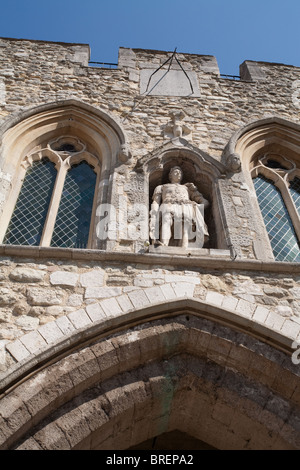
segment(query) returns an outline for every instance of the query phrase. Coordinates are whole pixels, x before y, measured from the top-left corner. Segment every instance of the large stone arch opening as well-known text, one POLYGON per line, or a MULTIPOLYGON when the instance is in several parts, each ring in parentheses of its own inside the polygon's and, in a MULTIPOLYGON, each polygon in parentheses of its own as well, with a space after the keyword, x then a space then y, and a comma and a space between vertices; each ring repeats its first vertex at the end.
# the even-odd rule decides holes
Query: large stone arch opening
POLYGON ((172 449, 206 448, 225 449, 300 449, 299 420, 299 372, 292 362, 287 340, 257 327, 255 331, 244 323, 234 323, 208 315, 195 305, 178 303, 177 308, 166 310, 155 308, 150 316, 140 311, 132 325, 125 326, 117 321, 93 335, 81 334, 81 340, 59 352, 55 350, 20 377, 4 393, 0 402, 2 449, 74 450, 79 449, 116 450, 154 448, 159 440, 172 449))

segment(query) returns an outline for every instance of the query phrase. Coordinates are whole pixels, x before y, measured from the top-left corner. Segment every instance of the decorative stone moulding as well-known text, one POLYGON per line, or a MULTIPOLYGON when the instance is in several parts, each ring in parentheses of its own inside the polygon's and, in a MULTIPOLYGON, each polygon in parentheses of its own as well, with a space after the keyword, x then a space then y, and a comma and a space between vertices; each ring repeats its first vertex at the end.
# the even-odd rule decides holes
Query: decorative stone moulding
POLYGON ((268 151, 274 151, 275 148, 277 153, 283 153, 288 157, 292 158, 296 162, 300 163, 300 125, 284 119, 276 117, 272 117, 253 122, 234 133, 224 150, 222 156, 222 161, 226 162, 230 155, 235 154, 240 155, 242 168, 247 171, 251 168, 251 164, 258 152, 264 154, 268 151))
MULTIPOLYGON (((61 151, 52 149, 50 144, 48 143, 46 148, 43 148, 37 151, 34 151, 26 156, 20 165, 26 169, 31 166, 33 162, 41 160, 44 158, 47 158, 54 163, 57 170, 59 170, 63 164, 69 169, 73 165, 78 163, 84 160, 93 167, 96 171, 100 171, 101 165, 99 160, 97 156, 93 155, 85 150, 86 148, 85 144, 81 143, 82 145, 82 149, 73 151, 69 151, 63 150, 61 151)), ((70 139, 63 138, 58 140, 65 140, 65 142, 70 142, 70 139)), ((68 145, 73 145, 71 144, 65 144, 68 145)))
POLYGON ((86 150, 99 156, 102 166, 102 171, 109 172, 118 162, 118 157, 120 150, 124 145, 128 147, 128 143, 121 124, 104 112, 77 100, 66 100, 31 108, 11 116, 3 122, 0 132, 0 140, 2 137, 2 145, 0 159, 4 166, 16 167, 29 152, 41 148, 41 142, 49 142, 52 150, 56 140, 59 145, 70 143, 77 151, 83 151, 82 145, 87 145, 86 150), (11 158, 12 154, 16 157, 11 158))
POLYGON ((272 152, 270 153, 266 153, 262 156, 257 158, 257 163, 251 171, 251 176, 256 176, 260 173, 268 178, 273 180, 274 184, 279 187, 281 186, 281 179, 285 185, 295 177, 300 177, 300 168, 297 168, 295 162, 288 159, 284 156, 278 153, 272 152), (278 166, 274 165, 277 161, 278 166), (270 164, 271 161, 272 167, 270 164))
POLYGON ((122 144, 119 151, 118 156, 119 161, 123 163, 127 163, 127 164, 131 163, 132 157, 128 144, 122 144))
POLYGON ((182 163, 184 161, 190 163, 194 168, 197 173, 205 173, 210 175, 212 179, 218 178, 225 173, 225 166, 211 156, 181 137, 177 137, 165 143, 140 159, 137 163, 135 169, 138 171, 142 170, 149 175, 158 169, 162 170, 162 169, 172 165, 172 160, 178 164, 182 163))
POLYGON ((226 157, 226 161, 225 166, 226 164, 226 172, 229 173, 237 173, 241 171, 241 164, 240 155, 236 153, 231 153, 226 157))
POLYGON ((57 139, 53 140, 48 143, 48 147, 55 151, 61 153, 59 154, 64 154, 69 155, 70 153, 73 154, 81 152, 86 149, 86 144, 81 141, 77 138, 75 138, 72 136, 62 136, 57 139))

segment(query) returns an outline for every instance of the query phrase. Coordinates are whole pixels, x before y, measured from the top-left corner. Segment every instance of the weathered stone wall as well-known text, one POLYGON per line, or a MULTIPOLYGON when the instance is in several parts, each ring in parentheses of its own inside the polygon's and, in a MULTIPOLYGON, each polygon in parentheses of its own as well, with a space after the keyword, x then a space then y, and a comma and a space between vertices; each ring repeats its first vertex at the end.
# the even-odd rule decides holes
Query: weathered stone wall
MULTIPOLYGON (((291 360, 286 354, 243 333, 234 331, 210 320, 184 312, 171 318, 155 319, 101 338, 93 338, 90 343, 72 348, 67 356, 57 357, 47 368, 43 367, 8 392, 0 401, 0 450, 12 449, 25 450, 52 450, 125 449, 168 431, 179 429, 219 449, 299 449, 299 366, 291 367, 291 360)), ((172 448, 185 449, 183 442, 173 441, 172 448)))
MULTIPOLYGON (((253 418, 253 403, 248 404, 250 421, 245 423, 245 430, 253 426, 252 447, 274 446, 273 440, 286 449, 285 432, 290 446, 299 448, 296 413, 282 410, 295 410, 299 402, 299 371, 290 356, 295 344, 300 345, 300 264, 275 262, 264 230, 248 168, 233 173, 226 165, 228 143, 234 134, 249 124, 267 118, 282 119, 296 127, 299 120, 300 69, 292 66, 246 61, 240 66, 241 80, 232 80, 221 77, 215 57, 178 53, 169 70, 172 52, 120 48, 118 68, 111 69, 89 66, 89 46, 2 38, 0 42, 0 163, 7 148, 14 152, 14 140, 4 141, 10 131, 17 134, 19 143, 26 134, 26 119, 42 109, 47 113, 46 129, 52 110, 59 128, 67 129, 63 107, 70 106, 77 117, 86 113, 75 125, 85 127, 102 118, 112 136, 111 165, 106 164, 98 200, 114 204, 118 215, 126 213, 120 199, 131 208, 137 203, 147 205, 147 212, 140 221, 148 226, 148 208, 151 192, 162 177, 164 165, 184 163, 190 177, 195 176, 209 202, 214 231, 213 243, 197 252, 157 251, 142 240, 137 244, 127 237, 85 250, 61 248, 0 245, 0 389, 5 392, 0 411, 1 439, 6 449, 27 431, 38 439, 25 441, 24 448, 52 448, 51 444, 71 448, 65 437, 77 432, 74 419, 63 411, 57 425, 48 414, 72 400, 81 403, 80 392, 95 386, 98 393, 106 379, 112 379, 111 395, 118 397, 111 416, 105 411, 110 437, 106 442, 99 424, 99 436, 106 446, 113 441, 125 447, 139 442, 136 437, 126 440, 133 425, 132 436, 141 429, 156 428, 145 433, 144 439, 158 435, 156 417, 161 418, 161 408, 169 385, 163 385, 155 400, 151 397, 150 416, 145 415, 146 402, 134 396, 129 409, 139 410, 147 424, 125 413, 124 436, 115 432, 114 409, 122 414, 128 394, 123 375, 137 377, 136 391, 143 390, 156 381, 152 368, 170 382, 176 379, 178 363, 186 373, 189 364, 201 373, 202 361, 214 385, 209 389, 207 405, 199 384, 192 374, 188 380, 201 399, 198 403, 185 392, 186 382, 172 405, 176 411, 186 399, 192 404, 187 418, 186 404, 182 407, 187 431, 202 439, 207 437, 201 406, 219 422, 211 428, 212 440, 223 418, 230 446, 247 448, 250 441, 243 432, 246 406, 240 397, 261 400, 260 389, 264 388, 265 397, 253 418), (214 373, 213 363, 221 363, 227 375, 234 373, 232 406, 222 402, 212 405, 212 395, 217 396, 220 372, 214 373), (49 441, 41 439, 32 428, 45 418, 50 420, 49 441), (269 436, 264 442, 256 431, 263 413, 269 436), (176 139, 173 123, 174 113, 180 115, 180 139, 176 139), (124 155, 118 160, 118 144, 125 145, 124 155), (149 381, 136 369, 151 371, 149 381), (277 429, 282 430, 283 442, 276 440, 277 429), (274 422, 269 410, 283 420, 274 422), (198 322, 202 326, 196 336, 194 327, 198 322), (184 341, 178 334, 184 325, 184 341), (195 420, 195 405, 200 413, 195 420), (238 440, 232 443, 233 432, 238 440), (189 81, 181 67, 189 74, 189 81)), ((4 208, 15 185, 20 160, 12 154, 11 167, 0 167, 0 210, 4 208)), ((299 147, 298 128, 289 134, 291 152, 299 147)), ((130 209, 123 222, 127 228, 138 226, 130 209)), ((284 138, 284 128, 279 125, 273 132, 284 138)), ((94 408, 83 413, 84 420, 94 415, 94 408)), ((34 146, 40 143, 38 132, 33 138, 34 146)), ((87 140, 94 131, 83 133, 87 140)), ((97 448, 98 443, 89 443, 90 448, 97 448)), ((176 430, 182 420, 179 412, 176 430)), ((210 415, 205 422, 210 428, 210 415)))
MULTIPOLYGON (((104 111, 121 124, 127 137, 131 156, 130 162, 115 169, 112 201, 123 194, 129 203, 145 201, 145 177, 134 170, 139 159, 160 148, 172 138, 166 130, 174 111, 184 111, 182 130, 187 145, 206 153, 214 161, 220 163, 224 148, 234 132, 251 122, 271 116, 281 117, 297 124, 299 116, 295 84, 300 77, 300 68, 284 65, 250 62, 242 64, 240 82, 221 78, 215 57, 186 54, 178 54, 181 66, 193 76, 194 93, 184 96, 178 91, 172 93, 172 86, 188 86, 187 78, 175 61, 171 67, 175 75, 166 79, 162 89, 155 88, 156 70, 171 57, 173 53, 120 48, 118 69, 104 69, 88 66, 89 49, 87 45, 52 43, 36 41, 0 39, 0 123, 5 127, 13 115, 21 120, 23 112, 35 106, 73 99, 104 111), (151 77, 151 92, 147 92, 147 81, 151 77)), ((1 259, 1 289, 0 293, 1 323, 1 345, 5 346, 22 336, 62 317, 74 318, 105 314, 113 303, 116 314, 132 308, 187 295, 227 308, 266 323, 279 331, 291 331, 291 337, 296 338, 299 332, 299 275, 273 274, 267 272, 212 271, 208 268, 201 271, 177 270, 172 264, 167 268, 161 262, 155 270, 145 264, 128 266, 87 262, 41 261, 11 257, 1 259)), ((219 230, 225 224, 223 237, 234 247, 234 254, 239 258, 256 259, 254 244, 259 232, 251 190, 245 182, 245 174, 241 172, 230 176, 223 175, 218 182, 220 212, 226 220, 215 222, 219 230)), ((0 203, 4 203, 11 184, 11 175, 1 172, 0 203)), ((133 251, 132 245, 124 239, 117 248, 121 251, 133 251)), ((14 357, 7 357, 2 349, 1 368, 14 357)))
POLYGON ((287 336, 291 341, 300 337, 300 275, 281 273, 226 269, 192 268, 165 266, 157 267, 141 263, 130 265, 114 262, 40 260, 16 258, 2 258, 0 262, 1 285, 0 290, 0 312, 1 370, 3 371, 16 360, 21 361, 31 352, 57 339, 67 332, 75 330, 112 316, 116 317, 128 312, 184 298, 199 300, 245 317, 287 336), (53 330, 54 323, 57 331, 53 330))
MULTIPOLYGON (((299 110, 296 85, 300 72, 296 67, 266 63, 246 62, 241 66, 241 81, 228 80, 221 77, 215 57, 189 54, 177 54, 183 68, 195 77, 197 88, 186 96, 177 96, 178 92, 171 93, 178 80, 184 87, 189 86, 188 80, 174 59, 171 68, 176 74, 176 81, 169 81, 167 73, 162 81, 164 88, 157 96, 155 86, 151 92, 141 94, 146 82, 142 75, 146 70, 152 72, 151 87, 158 79, 155 71, 171 57, 173 53, 120 48, 118 69, 104 69, 88 66, 89 46, 35 41, 0 39, 0 116, 4 125, 9 116, 20 116, 25 110, 42 104, 74 99, 107 112, 123 126, 132 158, 127 170, 127 184, 123 183, 125 173, 122 167, 115 173, 113 194, 117 194, 116 189, 130 202, 130 195, 133 191, 136 199, 143 200, 145 181, 141 182, 141 188, 136 188, 134 182, 137 177, 134 168, 139 158, 157 149, 170 140, 170 136, 166 131, 174 111, 183 111, 185 115, 183 122, 183 137, 195 147, 211 156, 216 162, 220 160, 225 147, 233 133, 250 122, 272 116, 281 117, 293 122, 298 122, 299 110)), ((239 256, 253 258, 257 257, 253 245, 259 236, 260 229, 257 225, 257 216, 243 172, 219 182, 228 230, 227 243, 232 244, 239 256)), ((0 204, 4 205, 14 176, 2 170, 0 174, 1 181, 0 204)), ((135 250, 134 246, 124 240, 121 249, 135 250)), ((162 70, 167 71, 168 62, 162 70)))
POLYGON ((185 123, 192 128, 193 143, 216 157, 220 156, 224 147, 235 130, 252 121, 275 115, 297 122, 300 110, 293 104, 294 82, 300 79, 300 72, 298 67, 260 63, 256 66, 264 72, 263 79, 253 82, 237 81, 220 78, 215 60, 209 56, 200 56, 185 54, 178 55, 183 67, 197 74, 200 95, 184 97, 144 96, 140 96, 140 71, 147 63, 149 67, 160 67, 169 57, 170 53, 155 51, 130 50, 132 59, 121 60, 128 50, 120 50, 120 66, 117 70, 88 67, 88 46, 1 39, 0 56, 1 64, 0 77, 1 89, 0 116, 4 117, 25 107, 67 99, 76 98, 91 105, 110 112, 122 121, 126 131, 135 157, 141 156, 163 143, 163 127, 170 121, 170 111, 183 109, 187 115, 185 123))

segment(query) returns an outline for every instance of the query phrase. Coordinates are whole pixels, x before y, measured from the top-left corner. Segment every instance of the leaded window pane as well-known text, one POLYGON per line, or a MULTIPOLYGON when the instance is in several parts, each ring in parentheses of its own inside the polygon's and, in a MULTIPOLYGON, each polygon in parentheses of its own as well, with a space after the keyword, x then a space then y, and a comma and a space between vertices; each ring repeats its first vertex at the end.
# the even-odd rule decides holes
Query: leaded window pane
POLYGON ((54 164, 45 158, 40 161, 34 162, 31 167, 27 170, 19 195, 9 226, 4 239, 3 243, 17 245, 39 245, 41 238, 56 178, 57 173, 54 164))
POLYGON ((300 216, 300 178, 296 177, 295 177, 293 181, 290 182, 290 186, 289 187, 291 195, 294 201, 294 202, 300 216))
POLYGON ((79 164, 73 166, 66 176, 64 187, 54 229, 51 246, 63 247, 86 248, 88 240, 95 187, 96 179, 96 175, 92 168, 84 161, 79 164))
POLYGON ((294 230, 293 225, 279 190, 275 186, 273 182, 260 175, 254 179, 254 185, 257 195, 259 205, 270 240, 271 245, 273 250, 274 256, 277 261, 295 262, 300 262, 300 247, 294 230))

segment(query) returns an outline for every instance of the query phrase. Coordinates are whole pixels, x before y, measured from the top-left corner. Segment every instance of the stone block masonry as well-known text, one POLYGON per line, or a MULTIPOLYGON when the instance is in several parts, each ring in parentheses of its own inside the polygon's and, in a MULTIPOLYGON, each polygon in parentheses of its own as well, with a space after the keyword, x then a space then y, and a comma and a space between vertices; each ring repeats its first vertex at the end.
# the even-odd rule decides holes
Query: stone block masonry
MULTIPOLYGON (((103 111, 123 126, 131 156, 129 167, 116 167, 115 178, 118 196, 125 196, 129 204, 144 201, 145 181, 135 169, 139 160, 161 148, 175 136, 170 125, 171 116, 182 114, 181 132, 187 149, 196 148, 208 154, 216 164, 221 162, 225 146, 235 131, 252 122, 274 116, 298 123, 298 113, 295 84, 300 78, 300 69, 293 66, 246 61, 241 66, 241 79, 236 81, 222 78, 215 57, 178 53, 178 59, 186 73, 190 74, 193 91, 186 92, 190 85, 180 66, 174 62, 169 77, 166 69, 161 69, 168 79, 158 76, 154 72, 172 56, 170 52, 120 48, 118 69, 108 69, 89 66, 89 46, 82 44, 66 44, 1 38, 0 43, 0 123, 4 133, 8 128, 12 119, 19 120, 27 109, 47 103, 62 103, 71 99, 103 111), (151 93, 147 94, 146 89, 151 76, 151 93), (172 77, 177 76, 175 87, 172 77)), ((1 257, 0 264, 0 338, 2 348, 14 344, 24 351, 19 339, 24 335, 32 335, 42 328, 44 341, 55 335, 94 321, 108 315, 121 315, 125 312, 178 298, 197 299, 269 325, 296 338, 300 322, 299 275, 257 271, 216 269, 216 264, 203 270, 186 271, 190 265, 177 270, 172 255, 167 267, 161 262, 156 269, 138 261, 130 266, 120 263, 82 261, 44 260, 1 257)), ((253 198, 243 174, 238 173, 229 178, 219 178, 219 189, 226 213, 231 215, 226 219, 227 229, 239 259, 256 260, 255 243, 260 236, 253 208, 253 198)), ((4 206, 7 194, 11 187, 14 168, 0 174, 0 208, 4 206)), ((13 358, 1 353, 1 367, 3 371, 13 358)), ((121 252, 133 250, 126 238, 118 248, 121 252)), ((217 231, 222 229, 221 220, 215 220, 217 231)), ((219 248, 213 256, 222 256, 219 248)))
MULTIPOLYGON (((270 177, 282 195, 299 240, 299 216, 295 197, 300 176, 300 67, 245 60, 241 66, 238 81, 222 76, 214 56, 136 49, 120 48, 117 68, 101 68, 90 63, 89 45, 0 38, 0 242, 0 282, 0 447, 24 449, 108 449, 127 449, 176 429, 219 449, 300 448, 297 421, 299 414, 300 292, 300 265, 287 242, 283 247, 293 262, 276 261, 264 222, 252 178, 270 177), (54 187, 39 242, 32 230, 26 240, 4 237, 29 168, 46 161, 54 187), (181 223, 179 206, 188 207, 189 230, 193 223, 199 230, 194 244, 184 224, 181 237, 167 235, 158 227, 155 237, 149 222, 156 222, 157 208, 164 200, 173 205, 167 215, 181 223), (88 164, 95 182, 94 197, 77 211, 78 193, 75 179, 76 198, 65 185, 72 177, 72 165, 88 164), (64 240, 65 232, 53 241, 61 208, 63 213, 60 231, 66 230, 66 223, 87 212, 90 204, 91 215, 85 241, 64 240), (171 167, 180 166, 180 178, 167 185, 171 167), (72 216, 66 215, 72 205, 72 216)), ((34 207, 40 195, 30 198, 25 198, 21 221, 31 203, 34 207)), ((85 181, 77 187, 85 192, 85 181)))
MULTIPOLYGON (((71 99, 94 107, 110 114, 112 118, 121 123, 127 137, 132 159, 132 169, 140 158, 162 147, 166 142, 166 130, 174 112, 184 111, 184 126, 189 132, 183 136, 196 147, 219 162, 225 146, 235 131, 252 122, 274 116, 298 123, 299 104, 296 98, 297 90, 294 86, 300 78, 300 68, 284 65, 245 61, 241 67, 241 80, 234 81, 222 78, 215 57, 179 53, 178 58, 185 71, 193 77, 195 93, 177 93, 167 80, 158 95, 144 93, 143 74, 150 70, 156 71, 172 54, 167 52, 120 48, 118 69, 104 69, 88 66, 89 47, 84 45, 8 39, 2 38, 0 42, 0 121, 5 129, 8 117, 21 115, 27 109, 47 103, 64 102, 71 99)), ((234 211, 235 218, 228 220, 232 240, 240 256, 255 258, 256 254, 254 247, 255 241, 259 236, 251 201, 251 194, 241 175, 234 175, 230 181, 220 181, 223 202, 228 212, 234 211)), ((134 184, 134 171, 126 187, 122 181, 124 169, 120 169, 121 173, 116 176, 116 183, 120 185, 119 190, 131 204, 131 192, 135 193, 135 201, 142 197, 134 184)), ((11 183, 12 173, 0 173, 0 213, 3 208, 11 183)), ((174 62, 174 73, 182 74, 181 79, 189 83, 179 66, 174 62)), ((155 73, 151 80, 156 84, 157 78, 155 73)))
POLYGON ((162 130, 169 120, 170 104, 173 109, 184 109, 187 114, 186 123, 192 129, 193 143, 218 158, 234 131, 253 120, 276 114, 297 123, 297 110, 293 104, 292 98, 294 91, 291 84, 300 79, 300 70, 296 67, 263 63, 247 62, 242 69, 245 80, 235 81, 221 78, 215 58, 190 54, 180 54, 179 58, 184 68, 196 76, 198 93, 172 97, 172 104, 166 96, 143 95, 143 89, 132 77, 133 71, 138 78, 150 68, 158 67, 171 55, 167 52, 120 48, 119 69, 100 69, 96 67, 88 66, 89 49, 87 45, 78 45, 21 40, 10 40, 4 38, 0 40, 0 118, 30 106, 74 98, 108 111, 123 122, 124 127, 128 134, 130 147, 137 157, 147 153, 165 142, 162 130))
POLYGON ((107 319, 121 316, 129 312, 182 299, 194 299, 236 314, 287 335, 291 341, 300 337, 300 275, 278 274, 272 272, 250 271, 244 270, 232 271, 201 269, 167 268, 104 262, 100 264, 96 262, 65 261, 51 260, 15 259, 11 257, 0 260, 0 346, 2 351, 0 368, 2 372, 15 361, 19 361, 49 344, 53 344, 64 336, 107 319))

